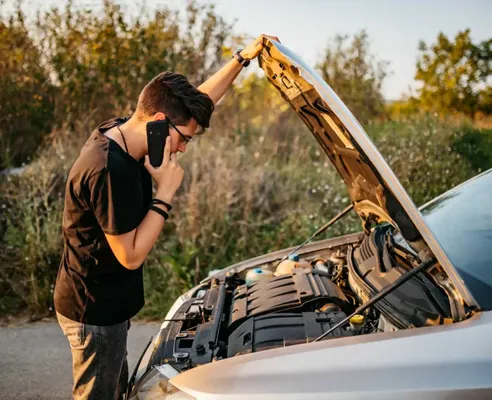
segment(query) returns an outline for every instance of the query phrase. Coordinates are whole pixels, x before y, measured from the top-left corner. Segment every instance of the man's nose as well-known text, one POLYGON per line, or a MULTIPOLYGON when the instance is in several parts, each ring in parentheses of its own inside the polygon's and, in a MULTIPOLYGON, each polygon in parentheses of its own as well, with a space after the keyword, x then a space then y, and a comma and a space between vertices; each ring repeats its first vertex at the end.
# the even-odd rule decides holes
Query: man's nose
POLYGON ((182 153, 185 153, 186 151, 186 144, 182 142, 180 142, 180 144, 178 148, 178 151, 182 153))

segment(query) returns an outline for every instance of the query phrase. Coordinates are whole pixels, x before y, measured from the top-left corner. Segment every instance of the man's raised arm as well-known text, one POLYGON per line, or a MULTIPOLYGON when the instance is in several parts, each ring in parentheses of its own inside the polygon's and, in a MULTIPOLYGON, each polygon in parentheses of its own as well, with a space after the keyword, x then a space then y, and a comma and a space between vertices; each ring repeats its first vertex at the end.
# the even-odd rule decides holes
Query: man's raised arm
MULTIPOLYGON (((215 104, 219 101, 231 85, 243 67, 236 59, 232 59, 211 77, 197 88, 202 92, 208 94, 215 104)), ((245 60, 251 60, 257 57, 263 46, 263 38, 266 37, 279 41, 277 37, 261 35, 246 47, 240 54, 245 60)))

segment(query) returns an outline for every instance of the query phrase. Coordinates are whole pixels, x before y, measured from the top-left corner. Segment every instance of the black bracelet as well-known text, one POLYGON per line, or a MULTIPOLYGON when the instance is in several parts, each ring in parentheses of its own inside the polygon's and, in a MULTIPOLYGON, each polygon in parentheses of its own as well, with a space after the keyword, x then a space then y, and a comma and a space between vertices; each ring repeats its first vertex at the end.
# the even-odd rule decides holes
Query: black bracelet
POLYGON ((168 213, 163 210, 160 208, 156 206, 152 205, 150 205, 148 209, 156 212, 162 216, 166 221, 169 217, 168 213))
POLYGON ((151 204, 158 204, 163 205, 169 210, 167 211, 171 211, 172 207, 170 204, 164 201, 157 198, 153 198, 151 202, 151 204))
POLYGON ((240 66, 246 67, 250 64, 250 60, 248 60, 242 57, 240 53, 241 53, 242 49, 238 49, 233 55, 232 58, 234 58, 242 65, 240 66))

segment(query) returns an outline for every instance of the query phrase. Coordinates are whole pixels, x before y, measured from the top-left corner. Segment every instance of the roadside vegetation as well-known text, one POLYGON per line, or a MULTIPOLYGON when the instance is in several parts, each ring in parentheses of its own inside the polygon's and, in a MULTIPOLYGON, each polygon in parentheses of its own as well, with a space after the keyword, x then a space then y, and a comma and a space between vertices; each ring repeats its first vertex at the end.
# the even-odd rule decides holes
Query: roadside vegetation
MULTIPOLYGON (((191 2, 183 15, 167 7, 129 19, 117 3, 105 0, 99 13, 70 4, 64 8, 54 8, 28 21, 20 10, 0 18, 0 181, 0 316, 26 313, 34 318, 52 314, 52 293, 62 250, 61 225, 65 181, 71 166, 92 129, 103 120, 132 113, 139 91, 155 74, 168 69, 184 73, 197 85, 219 68, 245 39, 210 6, 191 2), (11 168, 25 166, 21 173, 13 174, 11 168)), ((192 144, 180 161, 185 169, 185 181, 176 198, 172 216, 145 266, 146 306, 139 315, 144 318, 161 318, 176 296, 206 276, 209 270, 221 268, 251 257, 297 244, 348 204, 349 199, 343 183, 305 126, 260 72, 243 77, 218 106, 209 132, 192 144)), ((339 36, 330 40, 316 68, 361 122, 418 206, 482 171, 492 167, 491 86, 492 40, 473 44, 468 30, 451 39, 440 34, 435 44, 420 43, 421 56, 415 71, 423 89, 403 100, 387 104, 380 91, 391 65, 371 54, 369 37, 363 31, 353 37, 339 36)), ((338 223, 325 237, 351 232, 361 227, 354 215, 338 223)))

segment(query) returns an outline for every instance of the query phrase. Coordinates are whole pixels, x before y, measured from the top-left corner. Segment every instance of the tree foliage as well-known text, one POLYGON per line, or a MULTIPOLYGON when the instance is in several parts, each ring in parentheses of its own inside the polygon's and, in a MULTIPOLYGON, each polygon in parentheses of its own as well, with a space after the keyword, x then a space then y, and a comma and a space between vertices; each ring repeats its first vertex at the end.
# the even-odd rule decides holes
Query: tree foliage
POLYGON ((48 71, 39 62, 41 53, 30 36, 22 13, 19 11, 6 20, 0 20, 0 169, 15 164, 19 165, 29 157, 35 150, 43 137, 51 128, 53 121, 54 86, 49 81, 48 71))
POLYGON ((79 7, 71 0, 63 7, 54 7, 45 12, 38 13, 35 22, 27 23, 18 2, 17 11, 9 17, 0 16, 0 168, 19 165, 31 155, 43 137, 54 127, 74 127, 77 123, 86 125, 108 119, 118 114, 126 115, 135 108, 139 92, 157 74, 168 69, 183 73, 195 84, 199 84, 217 70, 224 60, 224 55, 238 39, 231 34, 231 25, 216 13, 213 6, 190 1, 183 14, 164 6, 151 13, 143 10, 133 19, 126 16, 124 8, 112 0, 104 0, 101 12, 79 7))
POLYGON ((370 52, 370 43, 368 35, 365 31, 361 31, 349 41, 349 37, 337 35, 332 43, 326 50, 322 60, 317 66, 323 78, 340 97, 359 120, 363 123, 380 116, 384 115, 384 99, 381 91, 384 80, 388 74, 388 63, 377 59, 370 52))
POLYGON ((195 2, 189 2, 184 17, 174 10, 164 7, 149 15, 142 10, 135 20, 126 19, 124 9, 114 1, 104 0, 102 13, 77 7, 70 1, 64 10, 54 8, 38 17, 36 25, 46 63, 49 67, 55 83, 60 90, 56 113, 58 121, 75 120, 89 112, 96 113, 95 119, 112 115, 115 110, 128 111, 135 107, 139 93, 145 84, 161 71, 172 70, 185 74, 192 83, 198 84, 216 70, 223 60, 223 51, 230 34, 231 27, 215 13, 212 5, 199 5, 195 2))
POLYGON ((490 77, 492 70, 492 39, 486 40, 479 43, 473 43, 469 29, 458 33, 453 40, 448 38, 445 34, 439 33, 436 44, 428 45, 422 40, 419 45, 419 57, 415 79, 420 82, 422 86, 418 92, 418 102, 422 109, 442 113, 457 112, 473 117, 477 112, 492 113, 490 77))

